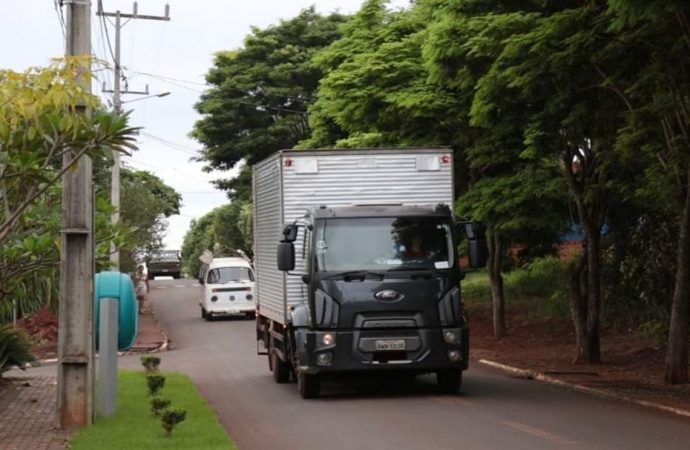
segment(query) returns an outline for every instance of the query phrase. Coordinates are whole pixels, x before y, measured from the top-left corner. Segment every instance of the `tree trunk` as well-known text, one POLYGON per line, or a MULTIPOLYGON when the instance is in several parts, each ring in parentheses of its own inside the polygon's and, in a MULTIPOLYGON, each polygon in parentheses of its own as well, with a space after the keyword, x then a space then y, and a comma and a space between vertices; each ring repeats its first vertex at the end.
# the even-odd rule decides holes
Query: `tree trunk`
POLYGON ((587 254, 585 250, 581 255, 578 255, 576 260, 571 263, 568 268, 568 300, 575 329, 577 354, 574 362, 577 364, 582 363, 585 359, 587 344, 587 303, 586 260, 587 254))
MULTIPOLYGON (((678 260, 674 293, 672 303, 668 344, 664 379, 666 383, 673 384, 688 383, 688 336, 690 320, 690 186, 686 186, 686 193, 679 235, 678 260)), ((688 168, 688 179, 690 184, 690 162, 688 168)))
POLYGON ((492 232, 489 240, 490 252, 488 265, 493 307, 493 315, 494 335, 496 339, 501 339, 506 335, 505 312, 505 303, 503 278, 501 273, 503 260, 503 239, 498 233, 492 232))
POLYGON ((587 243, 587 288, 588 294, 587 305, 587 340, 585 348, 584 363, 589 364, 601 362, 600 343, 600 321, 601 299, 600 248, 600 228, 589 227, 587 243))

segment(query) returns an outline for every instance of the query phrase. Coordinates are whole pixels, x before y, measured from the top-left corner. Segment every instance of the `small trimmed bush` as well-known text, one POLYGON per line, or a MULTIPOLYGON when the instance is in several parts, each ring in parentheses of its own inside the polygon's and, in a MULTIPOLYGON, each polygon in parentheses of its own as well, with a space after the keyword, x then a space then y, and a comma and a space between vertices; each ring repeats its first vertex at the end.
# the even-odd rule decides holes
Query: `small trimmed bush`
POLYGON ((164 376, 159 374, 150 374, 146 376, 147 384, 149 391, 150 395, 155 396, 165 385, 165 381, 166 381, 164 376))
POLYGON ((162 426, 165 430, 167 435, 171 434, 175 427, 186 419, 186 411, 181 409, 175 408, 168 408, 163 412, 161 420, 162 426))
POLYGON ((169 409, 171 402, 169 399, 165 398, 157 397, 152 398, 150 403, 151 405, 151 409, 152 413, 156 416, 161 416, 164 410, 169 409))
POLYGON ((161 360, 161 358, 156 356, 142 356, 140 360, 147 373, 150 374, 157 373, 161 360))

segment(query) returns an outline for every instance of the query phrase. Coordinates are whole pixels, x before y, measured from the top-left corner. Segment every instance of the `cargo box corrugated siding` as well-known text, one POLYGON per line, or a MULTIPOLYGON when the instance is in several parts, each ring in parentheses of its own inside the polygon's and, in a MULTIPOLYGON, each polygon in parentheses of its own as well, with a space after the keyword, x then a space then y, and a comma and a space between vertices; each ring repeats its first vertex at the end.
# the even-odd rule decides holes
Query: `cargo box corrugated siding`
MULTIPOLYGON (((360 150, 287 151, 279 153, 256 165, 254 169, 255 247, 259 307, 262 315, 283 323, 288 304, 300 303, 306 296, 306 287, 299 276, 286 275, 277 270, 276 247, 281 238, 283 226, 304 215, 307 209, 322 205, 330 207, 349 206, 356 204, 393 204, 398 203, 428 205, 442 203, 453 206, 452 152, 448 149, 372 149, 360 150)), ((303 238, 302 230, 295 244, 296 263, 295 274, 304 274, 305 262, 301 259, 303 238)))

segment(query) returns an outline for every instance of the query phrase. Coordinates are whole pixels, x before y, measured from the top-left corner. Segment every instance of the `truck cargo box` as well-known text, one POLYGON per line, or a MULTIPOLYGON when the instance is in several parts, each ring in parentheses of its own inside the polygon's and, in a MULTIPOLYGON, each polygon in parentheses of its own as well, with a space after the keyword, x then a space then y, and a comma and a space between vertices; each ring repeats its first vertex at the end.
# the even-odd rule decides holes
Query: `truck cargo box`
MULTIPOLYGON (((277 245, 281 239, 284 226, 305 215, 308 209, 321 206, 334 207, 361 205, 435 205, 441 203, 452 206, 454 201, 452 151, 447 148, 405 148, 395 149, 286 150, 278 152, 253 167, 254 247, 254 261, 257 280, 257 300, 259 314, 282 324, 286 323, 287 309, 291 304, 301 303, 306 297, 305 285, 299 276, 286 275, 277 268, 277 245)), ((295 243, 297 257, 295 274, 304 273, 305 264, 301 257, 304 240, 299 237, 295 243)))

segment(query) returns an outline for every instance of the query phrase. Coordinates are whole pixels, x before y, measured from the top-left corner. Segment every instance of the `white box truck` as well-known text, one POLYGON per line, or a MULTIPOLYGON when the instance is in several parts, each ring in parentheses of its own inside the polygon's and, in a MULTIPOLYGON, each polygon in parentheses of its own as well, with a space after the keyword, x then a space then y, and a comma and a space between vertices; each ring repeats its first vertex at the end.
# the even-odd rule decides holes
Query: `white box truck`
POLYGON ((253 167, 254 261, 257 279, 257 336, 259 353, 267 355, 276 382, 284 383, 295 377, 303 398, 318 397, 323 378, 360 372, 381 371, 401 371, 413 376, 425 373, 435 373, 442 392, 459 392, 463 371, 468 368, 469 334, 458 287, 462 276, 457 251, 460 227, 467 236, 472 268, 486 264, 486 243, 481 225, 456 221, 453 212, 453 153, 447 148, 407 148, 403 149, 350 149, 299 151, 287 150, 276 153, 253 167))

